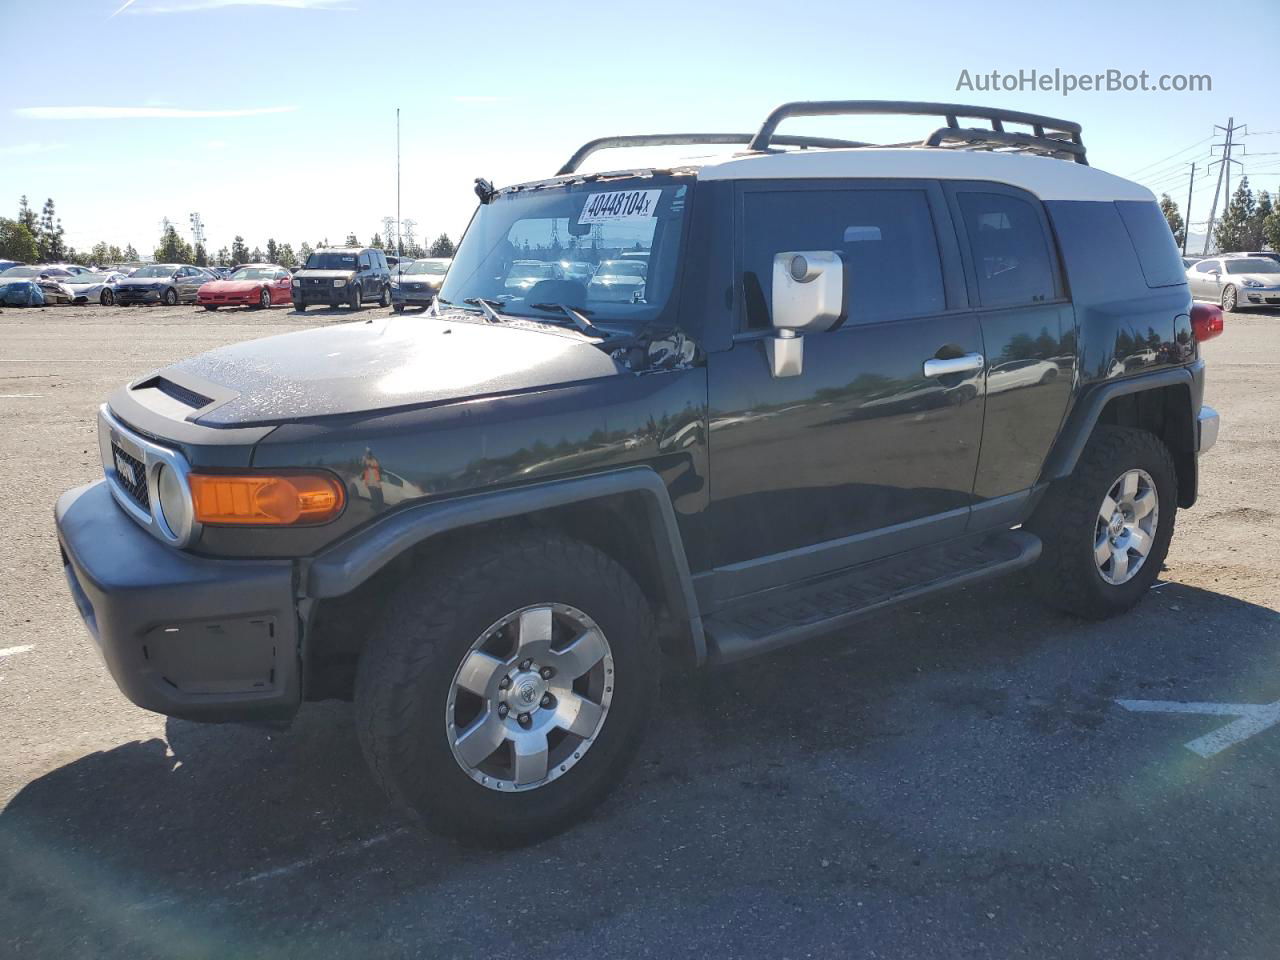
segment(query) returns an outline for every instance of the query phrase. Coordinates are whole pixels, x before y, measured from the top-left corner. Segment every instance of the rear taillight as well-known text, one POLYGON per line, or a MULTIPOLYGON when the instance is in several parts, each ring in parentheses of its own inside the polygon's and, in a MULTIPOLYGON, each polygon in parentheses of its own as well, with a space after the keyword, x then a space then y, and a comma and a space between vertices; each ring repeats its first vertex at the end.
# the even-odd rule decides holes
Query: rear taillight
POLYGON ((1204 342, 1224 333, 1224 318, 1221 308, 1213 304, 1195 303, 1191 311, 1191 321, 1194 339, 1199 342, 1204 342))

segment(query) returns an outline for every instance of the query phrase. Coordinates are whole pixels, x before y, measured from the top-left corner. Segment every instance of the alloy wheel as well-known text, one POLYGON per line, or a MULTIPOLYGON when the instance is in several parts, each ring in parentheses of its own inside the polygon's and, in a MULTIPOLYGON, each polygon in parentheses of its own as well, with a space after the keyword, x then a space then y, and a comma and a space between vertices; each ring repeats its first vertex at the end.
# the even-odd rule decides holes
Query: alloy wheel
POLYGON ((1153 479, 1146 471, 1135 468, 1125 472, 1110 487, 1099 508, 1094 537, 1094 560, 1100 575, 1108 584, 1121 585, 1132 579, 1142 567, 1154 544, 1159 518, 1158 494, 1153 479))
POLYGON ((1224 312, 1230 312, 1235 309, 1237 300, 1237 294, 1234 286, 1228 285, 1223 292, 1221 305, 1224 312))
POLYGON ((446 733, 454 758, 465 773, 479 784, 494 791, 513 792, 538 788, 558 779, 582 759, 601 733, 613 697, 614 663, 609 644, 601 628, 583 611, 557 602, 516 609, 495 622, 472 644, 454 676, 446 704, 446 733))

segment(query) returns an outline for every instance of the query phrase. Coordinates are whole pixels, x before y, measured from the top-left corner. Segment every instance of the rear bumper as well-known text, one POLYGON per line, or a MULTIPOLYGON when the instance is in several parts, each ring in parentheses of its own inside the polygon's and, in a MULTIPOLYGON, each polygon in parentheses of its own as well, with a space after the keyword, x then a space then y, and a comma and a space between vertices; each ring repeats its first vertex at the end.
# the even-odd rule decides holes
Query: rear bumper
POLYGON ((90 634, 119 689, 136 705, 161 714, 201 721, 287 720, 295 713, 301 698, 298 613, 295 605, 293 562, 286 560, 220 560, 194 556, 161 543, 138 526, 115 503, 104 480, 66 492, 57 502, 55 516, 65 573, 74 600, 90 634))
POLYGON ((429 288, 421 291, 410 290, 393 286, 391 290, 391 294, 393 303, 409 306, 428 306, 436 299, 437 291, 429 288))
POLYGON ((1197 432, 1198 444, 1197 449, 1200 454, 1204 454, 1215 444, 1219 433, 1220 421, 1219 415, 1215 409, 1204 404, 1200 409, 1197 420, 1197 432))

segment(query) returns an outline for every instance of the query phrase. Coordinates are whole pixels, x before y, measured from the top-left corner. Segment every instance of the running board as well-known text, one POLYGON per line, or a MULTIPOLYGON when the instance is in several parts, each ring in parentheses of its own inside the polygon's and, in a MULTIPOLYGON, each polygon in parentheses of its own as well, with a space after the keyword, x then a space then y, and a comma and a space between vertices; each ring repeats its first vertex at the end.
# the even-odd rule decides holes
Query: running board
POLYGON ((860 617, 946 589, 1005 574, 1032 564, 1042 552, 1040 538, 1023 530, 1007 530, 925 547, 789 586, 751 595, 704 619, 709 663, 724 663, 746 658, 840 629, 860 617))

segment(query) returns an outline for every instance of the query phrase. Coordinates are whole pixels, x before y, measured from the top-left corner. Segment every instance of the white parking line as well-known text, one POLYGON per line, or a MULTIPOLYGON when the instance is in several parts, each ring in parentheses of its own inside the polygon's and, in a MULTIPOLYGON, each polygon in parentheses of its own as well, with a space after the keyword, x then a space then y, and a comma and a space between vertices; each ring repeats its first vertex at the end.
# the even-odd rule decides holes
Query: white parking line
POLYGON ((1179 713, 1236 717, 1234 721, 1206 735, 1186 743, 1185 747, 1202 757, 1208 758, 1248 738, 1264 731, 1280 722, 1280 701, 1267 704, 1242 704, 1193 702, 1130 700, 1118 699, 1117 703, 1125 709, 1134 712, 1179 713))
POLYGON ((393 838, 406 832, 407 828, 398 828, 393 830, 326 853, 303 859, 251 875, 237 882, 236 887, 291 874, 332 858, 364 850, 393 838))
POLYGON ((32 398, 42 398, 44 395, 32 394, 0 394, 0 399, 32 398))
POLYGON ((8 648, 0 649, 0 658, 3 658, 24 653, 34 649, 34 645, 22 645, 8 648))

